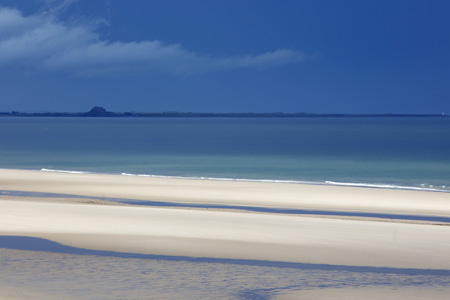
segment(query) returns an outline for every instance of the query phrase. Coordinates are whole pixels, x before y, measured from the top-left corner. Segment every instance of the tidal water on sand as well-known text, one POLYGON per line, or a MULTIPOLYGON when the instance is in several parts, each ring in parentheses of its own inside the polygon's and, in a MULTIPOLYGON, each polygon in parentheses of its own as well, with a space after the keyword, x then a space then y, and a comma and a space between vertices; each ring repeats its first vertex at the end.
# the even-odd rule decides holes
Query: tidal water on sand
POLYGON ((0 283, 12 289, 27 291, 24 287, 46 299, 110 299, 223 299, 256 300, 275 299, 281 295, 304 290, 315 290, 361 288, 387 289, 395 290, 413 287, 419 290, 448 292, 450 284, 450 271, 334 266, 321 265, 269 263, 250 261, 210 259, 192 259, 180 257, 157 257, 149 258, 117 253, 79 249, 60 245, 44 240, 20 237, 0 237, 1 262, 0 283))

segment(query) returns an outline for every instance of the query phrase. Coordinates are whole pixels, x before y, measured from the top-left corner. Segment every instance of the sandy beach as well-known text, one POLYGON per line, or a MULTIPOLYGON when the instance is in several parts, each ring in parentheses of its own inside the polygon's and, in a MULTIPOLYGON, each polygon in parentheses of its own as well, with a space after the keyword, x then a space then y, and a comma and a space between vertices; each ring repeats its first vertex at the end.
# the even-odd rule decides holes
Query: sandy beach
POLYGON ((359 267, 373 267, 430 270, 450 270, 450 227, 448 223, 356 217, 315 215, 301 215, 247 212, 243 210, 180 208, 121 205, 106 200, 66 197, 53 198, 45 197, 12 196, 4 191, 15 191, 53 193, 94 197, 133 199, 144 201, 167 201, 179 203, 203 203, 227 205, 320 210, 450 217, 450 194, 433 192, 274 183, 199 180, 92 174, 80 174, 1 169, 0 174, 0 190, 5 192, 0 196, 0 236, 17 236, 42 238, 69 246, 85 249, 183 257, 196 257, 359 267))
POLYGON ((0 169, 0 190, 23 191, 66 194, 99 197, 121 198, 139 200, 164 201, 186 203, 200 203, 234 205, 251 205, 263 207, 310 209, 347 211, 412 214, 425 215, 450 216, 450 193, 425 192, 421 191, 397 190, 334 186, 279 183, 249 182, 163 178, 94 174, 80 174, 38 171, 12 170, 0 169))

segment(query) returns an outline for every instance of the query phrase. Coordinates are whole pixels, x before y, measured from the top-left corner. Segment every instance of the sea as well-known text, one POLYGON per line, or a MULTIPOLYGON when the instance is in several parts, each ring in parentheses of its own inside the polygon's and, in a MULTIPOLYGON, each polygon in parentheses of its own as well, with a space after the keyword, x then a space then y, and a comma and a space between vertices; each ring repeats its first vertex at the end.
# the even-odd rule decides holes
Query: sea
POLYGON ((21 117, 0 117, 0 168, 40 170, 48 172, 76 172, 119 174, 125 176, 146 176, 220 180, 258 181, 359 186, 377 188, 426 190, 450 192, 450 117, 361 117, 269 118, 131 118, 21 117))

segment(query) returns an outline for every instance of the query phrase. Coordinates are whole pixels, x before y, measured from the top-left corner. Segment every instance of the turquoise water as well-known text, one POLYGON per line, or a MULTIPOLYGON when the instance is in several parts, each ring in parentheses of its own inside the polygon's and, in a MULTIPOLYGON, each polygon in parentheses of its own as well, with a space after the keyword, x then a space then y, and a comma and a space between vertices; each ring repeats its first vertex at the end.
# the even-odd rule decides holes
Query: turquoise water
POLYGON ((450 190, 450 118, 226 118, 21 118, 5 117, 0 119, 0 168, 60 170, 124 174, 263 180, 275 180, 341 184, 355 184, 391 187, 399 186, 445 190, 450 190))

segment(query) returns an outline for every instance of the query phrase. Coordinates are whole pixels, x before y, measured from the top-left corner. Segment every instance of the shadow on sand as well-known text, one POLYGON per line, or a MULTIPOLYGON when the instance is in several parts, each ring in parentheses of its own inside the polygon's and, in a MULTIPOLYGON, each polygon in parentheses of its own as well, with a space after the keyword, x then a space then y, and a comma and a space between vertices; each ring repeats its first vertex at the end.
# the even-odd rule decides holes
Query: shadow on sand
POLYGON ((44 239, 40 238, 19 236, 0 236, 0 254, 1 248, 19 250, 39 251, 78 255, 87 255, 108 257, 157 260, 168 261, 177 261, 197 263, 213 263, 269 267, 319 270, 336 271, 383 273, 411 275, 427 275, 450 276, 450 270, 428 269, 412 269, 381 267, 359 266, 331 265, 285 262, 237 259, 196 257, 180 256, 173 256, 146 254, 130 253, 86 249, 68 246, 44 239))
POLYGON ((92 199, 109 201, 140 206, 160 207, 192 208, 234 210, 241 210, 253 212, 273 213, 280 214, 313 215, 335 216, 356 217, 364 217, 385 219, 406 220, 425 221, 446 223, 450 223, 450 217, 413 215, 391 214, 356 212, 338 211, 316 210, 294 209, 288 209, 264 207, 250 206, 217 205, 211 204, 180 203, 176 202, 147 201, 130 199, 99 197, 91 197, 66 194, 48 193, 34 192, 10 191, 0 190, 0 195, 16 196, 21 197, 63 198, 86 199, 92 199))

